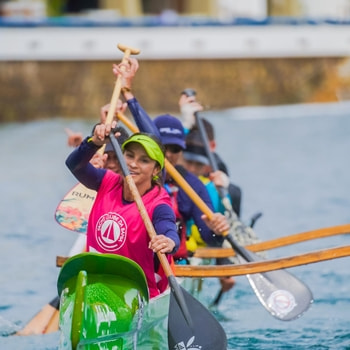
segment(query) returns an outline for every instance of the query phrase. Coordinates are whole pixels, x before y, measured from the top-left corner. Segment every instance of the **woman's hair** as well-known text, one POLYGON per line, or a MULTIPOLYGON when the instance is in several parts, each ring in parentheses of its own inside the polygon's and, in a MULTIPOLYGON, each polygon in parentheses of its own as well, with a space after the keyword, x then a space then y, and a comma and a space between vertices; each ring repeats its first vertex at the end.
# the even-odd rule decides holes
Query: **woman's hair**
MULTIPOLYGON (((163 178, 163 173, 161 165, 157 162, 160 169, 159 173, 153 178, 152 179, 151 184, 152 182, 152 186, 158 186, 159 188, 163 186, 164 183, 163 178)), ((164 146, 159 139, 159 138, 152 134, 144 133, 142 133, 148 136, 156 142, 165 158, 165 148, 164 146)))

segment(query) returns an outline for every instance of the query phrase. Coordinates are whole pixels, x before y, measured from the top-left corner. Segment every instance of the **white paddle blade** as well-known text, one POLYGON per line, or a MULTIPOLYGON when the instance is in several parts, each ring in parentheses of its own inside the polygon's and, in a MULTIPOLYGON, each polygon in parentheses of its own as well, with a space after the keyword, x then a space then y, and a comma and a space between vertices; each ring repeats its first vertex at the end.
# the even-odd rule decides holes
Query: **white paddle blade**
MULTIPOLYGON (((248 280, 256 295, 262 304, 270 313, 274 317, 283 321, 289 321, 299 318, 311 305, 313 301, 313 295, 309 288, 301 281, 293 275, 285 270, 277 270, 259 274, 247 275, 248 280)), ((246 262, 246 260, 239 256, 240 262, 246 262)))

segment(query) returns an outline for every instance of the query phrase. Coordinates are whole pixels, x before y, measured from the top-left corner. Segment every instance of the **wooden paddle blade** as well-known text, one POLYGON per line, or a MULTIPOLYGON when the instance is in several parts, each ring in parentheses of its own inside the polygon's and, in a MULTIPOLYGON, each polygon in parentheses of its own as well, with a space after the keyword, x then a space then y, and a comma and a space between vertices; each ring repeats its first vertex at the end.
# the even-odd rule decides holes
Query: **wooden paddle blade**
POLYGON ((96 196, 96 191, 89 189, 80 183, 78 183, 66 194, 62 200, 58 205, 55 212, 55 218, 56 222, 65 228, 78 233, 86 233, 89 215, 96 196))
POLYGON ((196 299, 184 289, 180 287, 191 316, 194 326, 193 328, 189 327, 188 326, 183 313, 173 293, 171 293, 170 298, 168 325, 168 346, 169 350, 189 349, 200 349, 204 350, 208 349, 223 350, 227 350, 227 338, 224 330, 221 325, 211 313, 196 299))
POLYGON ((50 302, 43 307, 23 328, 16 333, 17 335, 24 336, 36 335, 49 333, 53 331, 58 331, 58 322, 57 327, 52 325, 52 321, 56 318, 56 314, 58 311, 56 307, 50 302), (48 326, 51 324, 50 328, 48 326))

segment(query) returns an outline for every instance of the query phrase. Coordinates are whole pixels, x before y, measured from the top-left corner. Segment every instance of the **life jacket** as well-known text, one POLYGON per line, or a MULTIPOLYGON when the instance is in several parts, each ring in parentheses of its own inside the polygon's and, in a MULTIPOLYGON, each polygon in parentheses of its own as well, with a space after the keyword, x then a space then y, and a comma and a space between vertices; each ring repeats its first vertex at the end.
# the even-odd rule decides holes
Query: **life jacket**
MULTIPOLYGON (((187 222, 187 239, 186 243, 188 252, 189 254, 193 254, 197 248, 206 246, 206 244, 201 237, 200 233, 197 227, 192 219, 187 222)), ((214 211, 217 212, 225 213, 225 209, 221 202, 221 200, 214 184, 208 177, 204 176, 199 176, 199 178, 205 186, 207 190, 214 207, 214 211)))
MULTIPOLYGON (((159 294, 153 262, 154 254, 152 250, 148 249, 149 237, 143 220, 137 207, 136 202, 131 202, 126 205, 123 201, 122 191, 123 181, 121 176, 107 169, 98 192, 92 209, 90 213, 87 235, 87 243, 88 251, 104 253, 109 253, 118 254, 130 258, 140 265, 144 272, 146 277, 151 299, 159 294)), ((142 196, 142 200, 146 208, 148 216, 152 218, 156 206, 164 204, 171 206, 170 198, 164 189, 156 186, 142 196)))
POLYGON ((189 256, 192 256, 199 247, 203 247, 207 246, 207 245, 201 237, 200 233, 197 226, 194 222, 192 218, 186 222, 187 230, 187 235, 186 246, 188 253, 189 256))
MULTIPOLYGON (((217 212, 224 214, 225 212, 225 208, 223 205, 218 192, 215 186, 215 185, 208 177, 200 175, 199 178, 205 186, 207 190, 214 207, 214 211, 217 212)), ((229 197, 230 201, 232 200, 229 197)))

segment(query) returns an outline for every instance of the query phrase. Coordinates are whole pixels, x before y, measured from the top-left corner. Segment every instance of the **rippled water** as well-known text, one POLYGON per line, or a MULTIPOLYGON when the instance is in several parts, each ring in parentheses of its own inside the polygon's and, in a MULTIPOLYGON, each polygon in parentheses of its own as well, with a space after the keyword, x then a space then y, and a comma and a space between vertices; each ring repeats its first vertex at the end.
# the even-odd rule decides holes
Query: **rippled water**
MULTIPOLYGON (((350 223, 350 178, 349 174, 350 128, 350 103, 335 104, 234 109, 205 115, 215 124, 219 152, 230 166, 232 181, 240 185, 243 191, 243 204, 242 219, 247 222, 256 211, 263 211, 263 216, 256 224, 256 232, 263 240, 324 227, 350 223)), ((63 129, 67 126, 88 133, 93 123, 56 119, 20 124, 1 125, 0 130, 2 170, 0 174, 1 197, 0 254, 1 269, 0 278, 0 335, 24 325, 39 309, 55 295, 58 270, 55 266, 55 256, 67 254, 76 237, 74 233, 61 228, 54 220, 55 208, 66 192, 76 183, 64 165, 64 161, 70 150, 65 144, 66 137, 63 129)), ((229 349, 350 349, 350 257, 299 267, 288 270, 309 286, 314 296, 314 304, 300 319, 288 322, 277 321, 262 307, 244 276, 236 278, 236 287, 222 299, 217 316, 228 335, 229 349)), ((24 337, 0 337, 0 349, 57 349, 59 333, 47 335, 24 337)), ((350 243, 350 234, 329 239, 313 241, 272 251, 268 257, 291 255, 350 243)), ((209 304, 219 288, 216 279, 206 280, 202 301, 209 304)))

